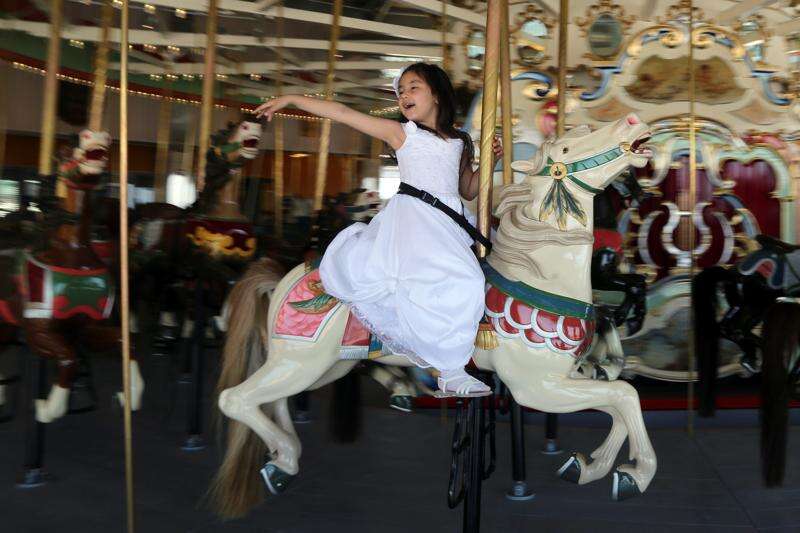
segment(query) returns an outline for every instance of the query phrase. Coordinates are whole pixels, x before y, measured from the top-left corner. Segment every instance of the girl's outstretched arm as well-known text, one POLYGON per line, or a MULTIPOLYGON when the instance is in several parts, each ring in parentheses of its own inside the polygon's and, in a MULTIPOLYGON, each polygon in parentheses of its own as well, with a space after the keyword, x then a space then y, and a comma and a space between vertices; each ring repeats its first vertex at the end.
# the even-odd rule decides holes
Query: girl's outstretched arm
POLYGON ((405 140, 405 133, 400 123, 394 120, 375 117, 356 111, 340 103, 312 98, 299 95, 285 95, 273 99, 259 106, 256 111, 258 116, 266 116, 270 122, 273 114, 282 108, 293 105, 303 110, 318 116, 340 122, 370 136, 378 138, 386 142, 395 150, 401 147, 405 140))

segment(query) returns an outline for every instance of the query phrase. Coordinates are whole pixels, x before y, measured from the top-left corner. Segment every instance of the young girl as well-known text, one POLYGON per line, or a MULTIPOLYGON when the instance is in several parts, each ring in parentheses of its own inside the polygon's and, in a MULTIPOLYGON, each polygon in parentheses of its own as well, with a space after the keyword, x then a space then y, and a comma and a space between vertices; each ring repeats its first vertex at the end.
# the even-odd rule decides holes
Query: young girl
MULTIPOLYGON (((489 387, 466 373, 464 367, 471 357, 477 328, 484 311, 484 276, 471 249, 472 241, 467 232, 445 213, 415 197, 398 193, 369 224, 355 223, 339 233, 326 250, 320 266, 320 277, 327 292, 350 306, 356 315, 392 352, 404 355, 419 366, 436 368, 440 373, 438 395, 481 396, 489 393, 489 387)), ((435 65, 416 63, 405 68, 393 82, 400 110, 406 120, 402 123, 363 114, 338 103, 292 95, 275 98, 259 107, 257 112, 270 120, 275 112, 289 105, 294 105, 308 112, 346 124, 366 134, 387 142, 396 152, 402 182, 427 192, 458 213, 466 215, 460 196, 470 200, 478 196, 478 172, 472 170, 473 148, 469 135, 454 128, 455 93, 446 73, 435 65)), ((495 164, 503 152, 498 140, 493 147, 495 164)))

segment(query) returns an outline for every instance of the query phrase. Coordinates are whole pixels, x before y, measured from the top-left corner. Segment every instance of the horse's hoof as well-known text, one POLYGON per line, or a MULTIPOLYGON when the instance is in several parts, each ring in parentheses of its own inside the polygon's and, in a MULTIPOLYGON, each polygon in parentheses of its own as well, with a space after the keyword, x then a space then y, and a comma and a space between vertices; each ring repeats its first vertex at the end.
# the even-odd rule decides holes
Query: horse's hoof
POLYGON ((622 501, 641 494, 641 492, 634 478, 629 473, 616 470, 613 475, 612 499, 615 501, 622 501))
POLYGON ((398 395, 396 396, 392 396, 390 400, 390 407, 406 413, 412 412, 413 402, 413 397, 408 395, 398 395))
POLYGON ((284 493, 295 476, 287 473, 272 463, 267 463, 261 470, 260 472, 270 493, 277 495, 284 493))
POLYGON ((579 483, 583 460, 580 454, 574 453, 572 455, 557 472, 557 475, 562 479, 574 483, 579 483))

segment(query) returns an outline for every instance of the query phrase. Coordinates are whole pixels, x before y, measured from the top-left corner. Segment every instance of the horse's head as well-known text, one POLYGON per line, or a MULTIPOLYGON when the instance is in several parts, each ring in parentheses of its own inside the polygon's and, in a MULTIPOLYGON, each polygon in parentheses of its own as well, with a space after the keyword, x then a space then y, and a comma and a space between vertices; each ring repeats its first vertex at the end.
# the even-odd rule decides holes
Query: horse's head
POLYGON ((347 210, 352 220, 360 222, 369 222, 379 212, 381 204, 380 198, 378 192, 364 189, 356 189, 350 194, 350 198, 347 206, 347 210))
POLYGON ((110 136, 107 132, 100 132, 84 129, 79 134, 79 143, 73 152, 73 158, 78 164, 81 175, 88 176, 97 176, 101 174, 105 171, 108 161, 108 149, 111 141, 110 136))
POLYGON ((535 156, 529 160, 512 162, 512 168, 517 171, 524 172, 530 176, 541 176, 543 170, 548 170, 547 174, 558 180, 571 175, 595 189, 603 189, 624 170, 630 166, 642 168, 653 154, 643 145, 650 137, 649 126, 632 113, 614 123, 593 132, 585 125, 575 127, 557 140, 545 142, 535 156))
POLYGON ((227 142, 232 146, 237 147, 238 154, 241 158, 249 160, 255 159, 258 154, 258 146, 262 133, 262 127, 260 122, 247 120, 243 120, 232 133, 227 142))

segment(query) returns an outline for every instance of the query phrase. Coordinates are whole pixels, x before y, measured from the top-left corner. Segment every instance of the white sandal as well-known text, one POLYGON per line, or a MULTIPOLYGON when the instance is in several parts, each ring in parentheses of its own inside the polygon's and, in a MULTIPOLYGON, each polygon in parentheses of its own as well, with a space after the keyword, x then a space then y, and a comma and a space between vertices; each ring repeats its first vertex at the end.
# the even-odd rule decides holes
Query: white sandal
POLYGON ((467 374, 465 380, 463 375, 457 375, 449 379, 437 378, 437 383, 439 390, 434 391, 434 397, 439 398, 461 397, 464 398, 488 396, 492 394, 492 390, 472 390, 477 387, 489 387, 485 383, 467 374), (447 390, 448 383, 460 379, 464 381, 458 385, 455 390, 447 390))

